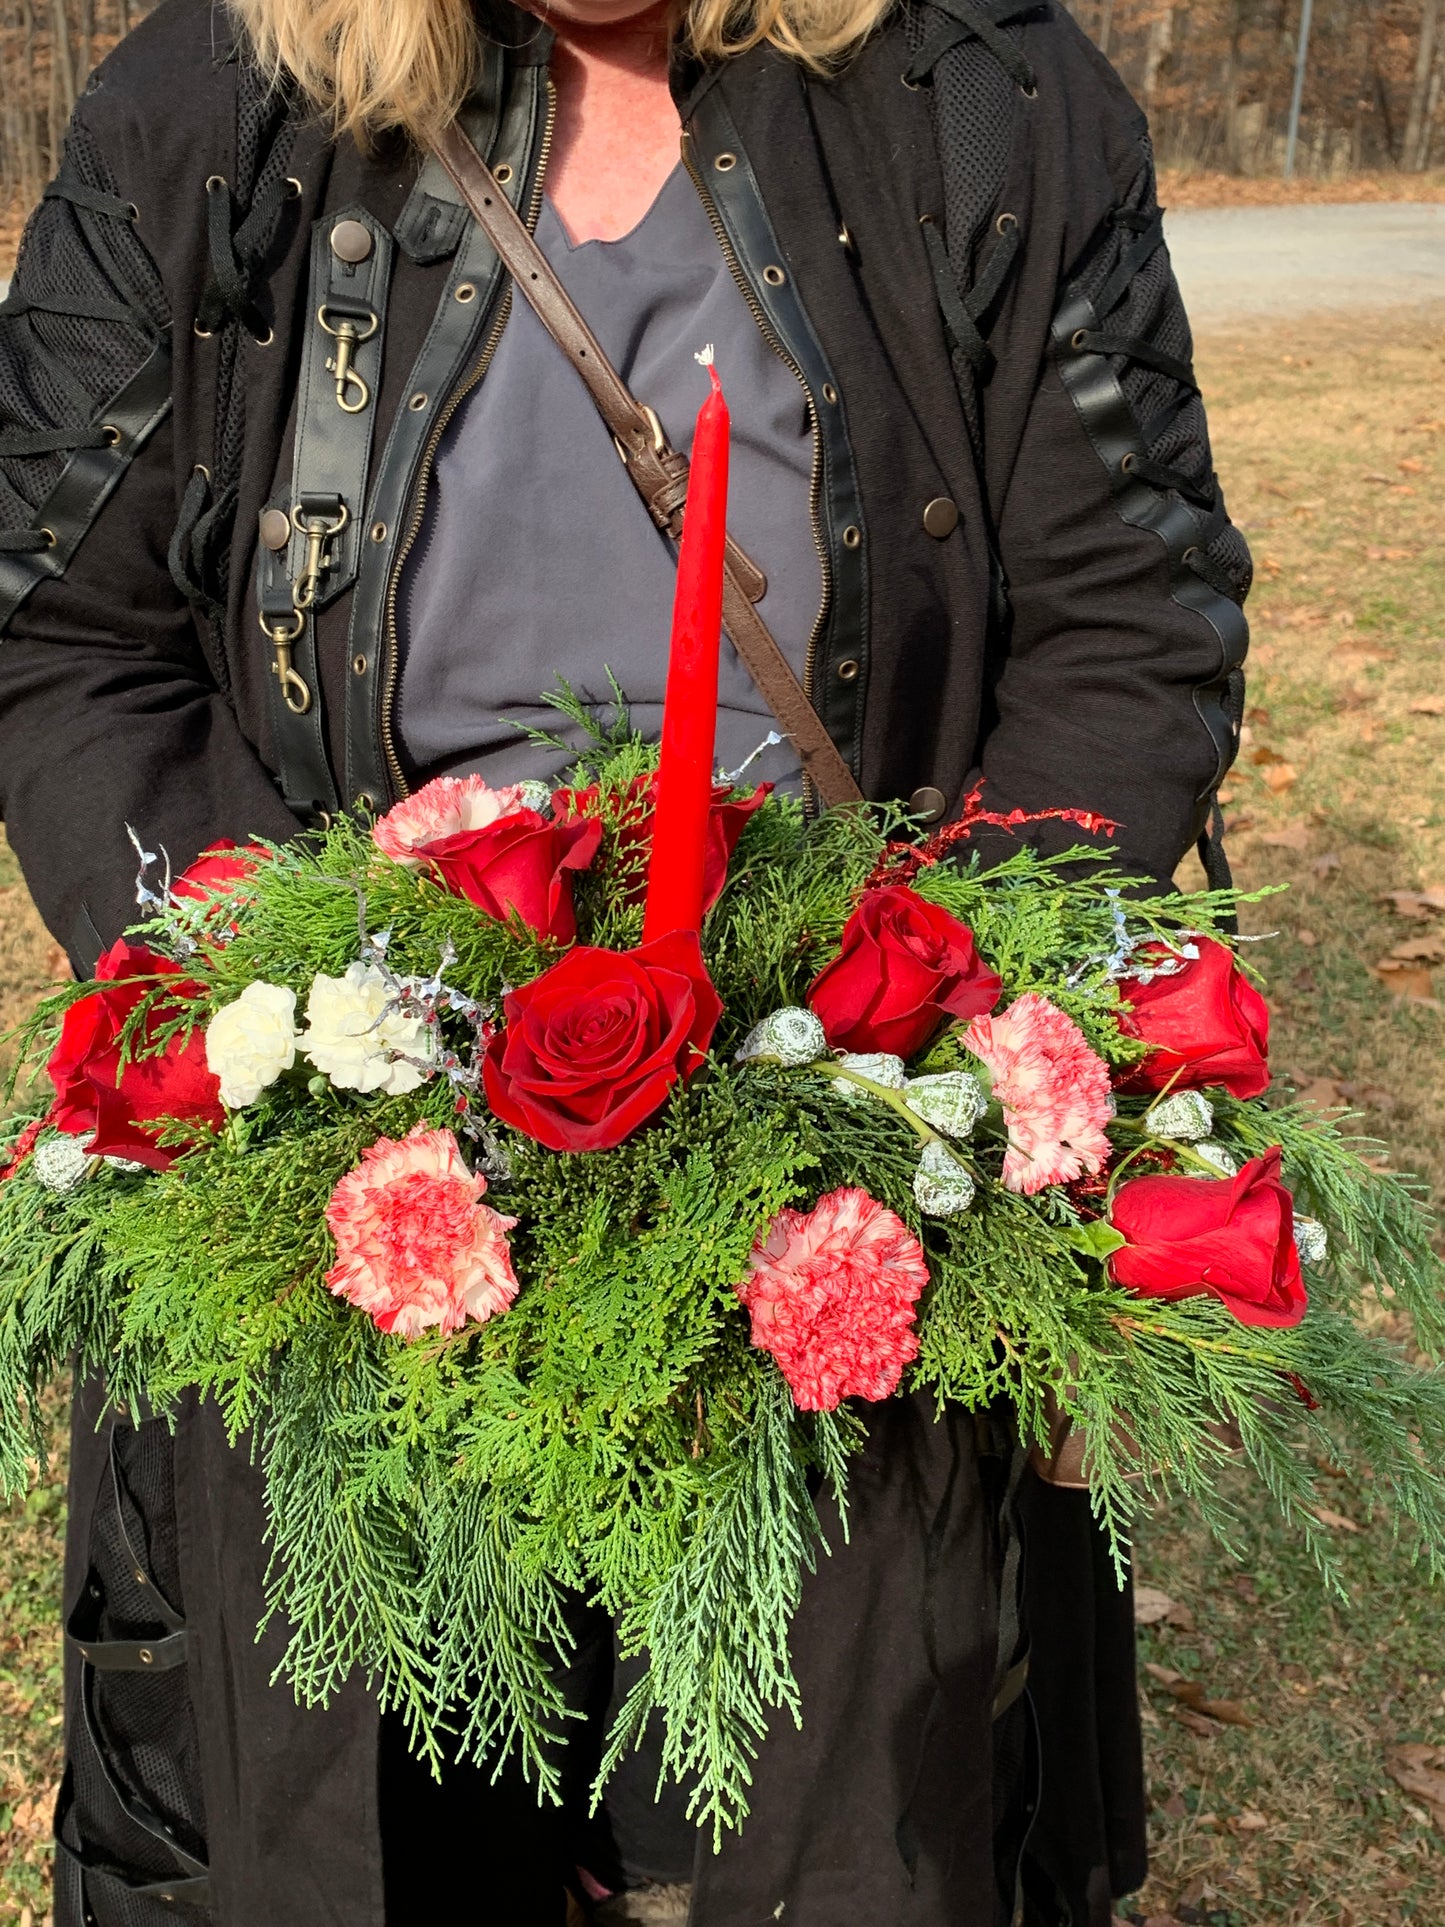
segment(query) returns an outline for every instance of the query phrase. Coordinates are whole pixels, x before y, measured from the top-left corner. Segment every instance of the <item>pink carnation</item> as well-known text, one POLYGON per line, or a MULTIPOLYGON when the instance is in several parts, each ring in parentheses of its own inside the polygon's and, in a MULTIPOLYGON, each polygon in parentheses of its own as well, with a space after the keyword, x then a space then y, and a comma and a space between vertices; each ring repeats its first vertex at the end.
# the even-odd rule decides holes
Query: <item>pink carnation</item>
POLYGON ((929 1278, 922 1246, 899 1217, 859 1188, 841 1188, 821 1199, 809 1214, 784 1208, 755 1242, 750 1257, 751 1276, 736 1288, 750 1315, 752 1344, 773 1354, 801 1410, 832 1410, 848 1396, 880 1401, 897 1390, 904 1368, 918 1353, 914 1307, 929 1278))
POLYGON ((489 827, 493 823, 526 807, 524 789, 518 784, 495 789, 475 774, 464 778, 438 777, 396 805, 373 824, 372 839, 384 855, 409 866, 419 867, 427 860, 418 851, 444 838, 489 827))
POLYGON ((1002 1174, 1005 1187, 1026 1195, 1098 1170, 1111 1150, 1105 1129, 1110 1113, 1110 1074, 1103 1060, 1090 1048, 1076 1023, 1041 996, 1026 992, 1000 1015, 976 1017, 962 1039, 991 1073, 993 1095, 1001 1104, 1009 1138, 1002 1174))
POLYGON ((325 1214, 337 1248, 338 1261, 325 1277, 331 1292, 370 1314, 381 1330, 411 1339, 433 1325, 445 1334, 459 1329, 469 1317, 480 1322, 507 1309, 518 1291, 506 1234, 518 1222, 482 1204, 486 1178, 467 1170, 452 1132, 416 1125, 404 1140, 379 1139, 335 1188, 325 1214))

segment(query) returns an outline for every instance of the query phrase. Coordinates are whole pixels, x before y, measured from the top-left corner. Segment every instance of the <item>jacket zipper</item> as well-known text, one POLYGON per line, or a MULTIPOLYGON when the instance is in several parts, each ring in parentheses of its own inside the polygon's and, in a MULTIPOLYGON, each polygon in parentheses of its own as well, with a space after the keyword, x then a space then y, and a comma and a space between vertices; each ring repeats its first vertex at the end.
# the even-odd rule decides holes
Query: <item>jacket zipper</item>
MULTIPOLYGON (((692 137, 685 129, 682 136, 682 160, 701 200, 729 270, 766 341, 798 381, 806 400, 813 439, 813 457, 810 484, 810 522, 821 571, 822 597, 819 610, 807 642, 803 684, 805 694, 812 702, 817 649, 831 604, 833 586, 831 562, 820 511, 823 464, 823 442, 819 409, 803 370, 774 329, 745 274, 714 201, 693 158, 692 137)), ((813 782, 805 772, 803 780, 805 807, 810 816, 817 808, 813 782)))
MULTIPOLYGON (((394 562, 386 596, 384 634, 386 665, 381 704, 380 731, 388 772, 398 798, 410 794, 395 745, 393 718, 399 664, 396 617, 402 572, 422 525, 436 453, 448 425, 463 401, 485 376, 509 318, 514 293, 510 283, 503 293, 497 315, 477 362, 454 390, 437 419, 423 453, 410 523, 394 562)), ((553 81, 546 79, 547 100, 534 185, 526 217, 529 232, 534 230, 541 211, 545 174, 555 129, 556 93, 553 81)))

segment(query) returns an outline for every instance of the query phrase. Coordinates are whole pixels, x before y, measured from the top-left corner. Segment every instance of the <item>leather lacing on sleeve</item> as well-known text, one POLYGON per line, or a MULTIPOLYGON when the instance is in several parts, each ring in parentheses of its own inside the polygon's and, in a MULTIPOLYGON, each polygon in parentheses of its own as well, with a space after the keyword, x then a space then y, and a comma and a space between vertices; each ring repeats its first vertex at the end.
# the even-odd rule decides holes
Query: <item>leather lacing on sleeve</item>
POLYGON ((1220 594, 1241 603, 1249 588, 1249 552, 1230 524, 1218 480, 1212 468, 1200 390, 1189 354, 1189 336, 1183 309, 1175 297, 1164 244, 1162 208, 1124 206, 1112 211, 1098 259, 1117 257, 1100 283, 1097 269, 1082 276, 1099 325, 1075 330, 1069 342, 1075 354, 1108 357, 1136 417, 1141 448, 1123 457, 1123 472, 1159 491, 1179 496, 1200 517, 1197 539, 1183 557, 1184 564, 1220 594))
POLYGON ((20 253, 13 292, 0 307, 0 555, 38 555, 56 546, 57 533, 42 520, 41 508, 72 454, 117 445, 120 433, 107 419, 107 405, 155 349, 170 318, 159 276, 134 230, 138 210, 115 193, 99 154, 79 125, 69 134, 65 161, 30 223, 20 253))

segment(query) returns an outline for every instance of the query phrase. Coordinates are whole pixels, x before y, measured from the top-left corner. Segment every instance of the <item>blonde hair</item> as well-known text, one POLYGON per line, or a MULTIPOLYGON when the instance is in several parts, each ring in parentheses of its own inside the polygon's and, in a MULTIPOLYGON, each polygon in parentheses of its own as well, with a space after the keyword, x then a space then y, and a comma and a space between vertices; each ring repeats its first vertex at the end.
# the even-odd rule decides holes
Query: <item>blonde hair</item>
MULTIPOLYGON (((453 120, 472 82, 480 29, 472 0, 230 0, 266 72, 287 73, 328 116, 337 135, 349 133, 363 142, 388 129, 400 129, 422 145, 453 120)), ((689 49, 708 61, 740 54, 764 42, 816 69, 833 65, 861 44, 890 8, 893 0, 679 0, 677 31, 689 49)))

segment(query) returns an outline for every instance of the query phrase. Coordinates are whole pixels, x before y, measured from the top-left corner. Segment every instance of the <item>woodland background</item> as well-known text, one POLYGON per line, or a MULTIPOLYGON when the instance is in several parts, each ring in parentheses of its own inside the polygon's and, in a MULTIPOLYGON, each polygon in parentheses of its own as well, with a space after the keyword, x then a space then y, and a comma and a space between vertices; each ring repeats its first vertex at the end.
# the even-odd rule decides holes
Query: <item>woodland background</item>
MULTIPOLYGON (((1281 173, 1303 0, 1194 0, 1190 5, 1165 5, 1156 0, 1072 0, 1070 10, 1118 66, 1151 117, 1160 163, 1171 172, 1205 170, 1249 177, 1281 173)), ((1315 0, 1296 168, 1308 180, 1369 170, 1411 175, 1445 162, 1445 0, 1315 0)), ((52 174, 70 108, 96 62, 148 9, 148 0, 0 0, 0 245, 52 174)))

